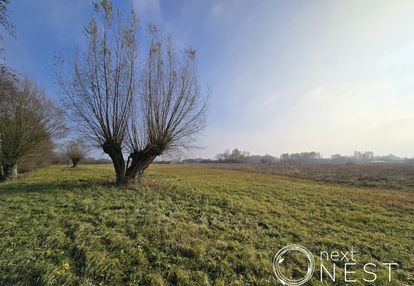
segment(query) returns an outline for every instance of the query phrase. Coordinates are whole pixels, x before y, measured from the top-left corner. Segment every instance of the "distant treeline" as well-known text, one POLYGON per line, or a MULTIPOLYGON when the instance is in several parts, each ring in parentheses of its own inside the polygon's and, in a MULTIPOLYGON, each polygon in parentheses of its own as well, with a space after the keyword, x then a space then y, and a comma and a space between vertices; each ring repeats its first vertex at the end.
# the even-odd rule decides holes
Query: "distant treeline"
POLYGON ((226 150, 222 153, 216 155, 215 159, 202 159, 204 158, 188 159, 182 160, 181 163, 250 163, 259 164, 257 163, 266 164, 270 164, 279 163, 280 159, 269 154, 263 155, 250 155, 250 152, 242 151, 236 148, 231 151, 226 150))
MULTIPOLYGON (((250 152, 240 150, 236 148, 231 151, 227 150, 216 155, 215 159, 210 159, 198 158, 181 160, 180 163, 259 163, 264 164, 287 163, 334 163, 343 164, 385 162, 391 163, 404 162, 413 162, 413 159, 402 158, 391 154, 384 156, 377 156, 371 151, 367 151, 363 152, 359 151, 355 151, 353 155, 346 155, 336 154, 332 155, 328 158, 323 158, 319 152, 315 152, 285 153, 280 155, 280 157, 276 157, 271 155, 250 155, 250 152)), ((170 161, 163 161, 163 163, 167 163, 170 161)))
MULTIPOLYGON (((216 154, 215 159, 197 158, 193 158, 181 160, 158 160, 154 162, 157 164, 164 164, 177 163, 190 164, 199 163, 203 164, 214 163, 240 163, 263 164, 274 164, 279 163, 286 164, 327 163, 339 164, 374 163, 414 163, 414 159, 401 158, 392 154, 384 156, 379 156, 370 151, 361 152, 356 150, 353 155, 344 155, 336 154, 332 155, 328 158, 323 158, 319 152, 284 153, 277 157, 270 155, 250 155, 250 152, 240 150, 236 148, 231 151, 227 150, 222 153, 216 154)), ((28 171, 37 167, 43 167, 52 164, 70 164, 70 157, 65 153, 65 149, 54 151, 49 148, 42 153, 41 156, 32 157, 23 163, 21 167, 22 171, 28 171)), ((108 159, 98 159, 91 157, 85 157, 82 161, 83 164, 109 164, 112 162, 108 159)))

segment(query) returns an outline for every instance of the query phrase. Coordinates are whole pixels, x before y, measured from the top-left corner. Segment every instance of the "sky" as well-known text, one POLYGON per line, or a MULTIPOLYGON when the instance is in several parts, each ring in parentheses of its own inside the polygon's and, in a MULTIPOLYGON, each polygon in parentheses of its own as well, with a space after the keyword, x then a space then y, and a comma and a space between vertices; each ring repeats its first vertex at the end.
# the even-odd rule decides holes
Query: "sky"
MULTIPOLYGON (((178 46, 191 46, 197 50, 199 72, 203 88, 209 92, 209 108, 207 126, 199 138, 201 148, 191 152, 186 156, 211 158, 226 149, 240 148, 254 154, 269 154, 277 156, 285 152, 317 151, 326 157, 336 153, 352 154, 354 150, 373 151, 377 154, 392 154, 414 157, 414 1, 386 1, 378 0, 352 1, 203 0, 124 0, 114 1, 115 6, 126 13, 132 8, 136 10, 142 31, 151 23, 174 38, 178 46)), ((10 19, 16 26, 16 39, 6 36, 3 43, 7 51, 6 60, 11 67, 37 81, 50 97, 57 99, 60 94, 51 72, 55 54, 70 52, 83 41, 82 29, 93 14, 92 1, 78 0, 12 0, 10 19)))

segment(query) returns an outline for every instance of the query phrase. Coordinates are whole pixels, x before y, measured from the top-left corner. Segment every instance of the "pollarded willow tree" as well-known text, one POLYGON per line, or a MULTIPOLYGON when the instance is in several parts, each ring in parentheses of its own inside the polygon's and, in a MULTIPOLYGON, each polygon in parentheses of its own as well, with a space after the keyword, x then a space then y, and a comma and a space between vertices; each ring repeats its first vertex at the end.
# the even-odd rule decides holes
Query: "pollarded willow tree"
POLYGON ((71 141, 66 143, 63 147, 63 152, 66 158, 72 163, 72 167, 74 168, 78 166, 79 162, 86 158, 86 157, 88 153, 88 148, 82 141, 78 140, 79 141, 71 141))
POLYGON ((181 150, 191 147, 195 135, 204 127, 206 108, 206 98, 202 95, 195 65, 195 51, 191 49, 176 50, 171 39, 162 37, 153 26, 150 30, 146 52, 142 60, 138 62, 137 33, 137 21, 134 12, 126 25, 120 12, 114 10, 110 0, 103 0, 95 5, 96 15, 85 28, 87 48, 77 54, 70 63, 56 75, 66 97, 66 106, 72 120, 86 136, 95 142, 112 160, 116 175, 116 184, 121 185, 140 180, 144 172, 156 157, 167 152, 181 150))

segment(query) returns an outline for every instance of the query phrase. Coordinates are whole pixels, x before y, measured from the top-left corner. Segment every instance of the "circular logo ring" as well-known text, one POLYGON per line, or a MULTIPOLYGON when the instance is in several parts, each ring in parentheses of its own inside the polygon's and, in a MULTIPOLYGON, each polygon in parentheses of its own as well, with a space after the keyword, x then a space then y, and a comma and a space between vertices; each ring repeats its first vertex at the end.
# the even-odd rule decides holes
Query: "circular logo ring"
POLYGON ((314 258, 311 252, 304 247, 300 245, 294 244, 286 246, 279 250, 275 256, 273 260, 273 270, 276 276, 283 285, 292 286, 298 286, 302 285, 311 279, 315 269, 315 263, 314 258), (280 270, 280 264, 283 260, 283 255, 291 251, 297 251, 303 253, 306 257, 308 261, 308 267, 306 275, 302 278, 298 279, 291 279, 282 274, 280 270))

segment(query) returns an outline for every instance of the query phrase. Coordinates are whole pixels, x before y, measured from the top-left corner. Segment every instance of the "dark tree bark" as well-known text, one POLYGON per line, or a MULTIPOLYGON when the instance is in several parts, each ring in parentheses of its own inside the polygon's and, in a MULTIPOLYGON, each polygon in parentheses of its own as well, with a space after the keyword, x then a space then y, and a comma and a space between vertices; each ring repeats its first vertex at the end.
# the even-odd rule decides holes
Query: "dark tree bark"
POLYGON ((6 164, 4 164, 1 168, 0 176, 0 180, 12 180, 17 178, 18 171, 17 168, 17 164, 10 165, 6 164))
POLYGON ((72 158, 71 162, 72 160, 72 167, 75 168, 76 168, 80 160, 79 158, 72 158))
POLYGON ((160 153, 154 149, 147 147, 140 151, 136 151, 130 154, 129 159, 131 162, 126 171, 125 175, 127 182, 141 182, 142 178, 144 172, 156 158, 160 153))
POLYGON ((127 182, 125 175, 126 170, 125 167, 125 161, 122 153, 122 149, 120 145, 105 142, 102 146, 103 150, 111 159, 113 163, 114 168, 116 175, 116 184, 122 186, 126 184, 127 182))

